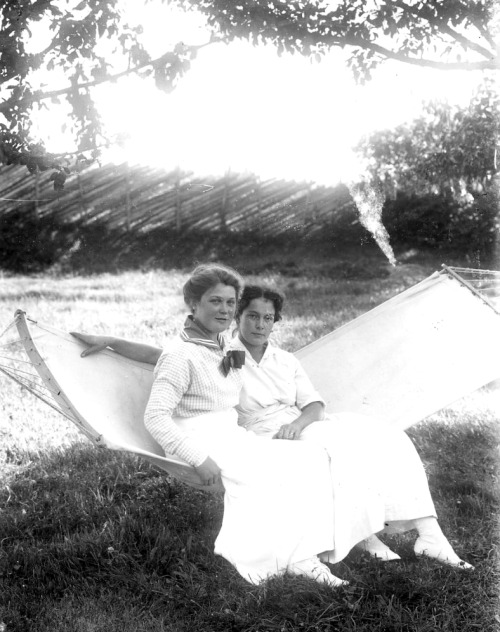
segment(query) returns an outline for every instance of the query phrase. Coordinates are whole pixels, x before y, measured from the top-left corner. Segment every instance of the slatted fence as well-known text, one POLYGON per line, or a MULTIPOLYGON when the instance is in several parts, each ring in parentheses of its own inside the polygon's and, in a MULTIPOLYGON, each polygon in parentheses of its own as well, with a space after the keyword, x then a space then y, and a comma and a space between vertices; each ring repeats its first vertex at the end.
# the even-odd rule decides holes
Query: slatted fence
POLYGON ((159 227, 185 231, 193 230, 214 232, 227 231, 235 232, 260 231, 264 234, 277 234, 300 229, 317 230, 345 212, 351 212, 355 218, 354 204, 345 186, 331 188, 307 183, 272 179, 264 180, 252 174, 226 173, 224 177, 202 176, 176 169, 170 172, 145 167, 124 165, 93 166, 69 177, 63 190, 54 192, 49 172, 29 174, 25 167, 5 166, 0 168, 0 220, 10 212, 27 212, 39 218, 50 216, 62 223, 78 221, 87 224, 102 220, 112 229, 120 228, 126 231, 147 231, 159 227))

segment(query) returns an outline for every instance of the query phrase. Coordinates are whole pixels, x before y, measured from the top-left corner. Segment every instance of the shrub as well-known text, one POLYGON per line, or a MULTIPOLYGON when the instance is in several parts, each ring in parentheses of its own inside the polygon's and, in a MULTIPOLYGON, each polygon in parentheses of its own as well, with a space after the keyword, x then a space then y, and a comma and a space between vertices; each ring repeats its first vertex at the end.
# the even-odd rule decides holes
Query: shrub
POLYGON ((7 270, 26 273, 41 271, 52 265, 73 247, 77 238, 75 225, 63 224, 52 216, 38 217, 32 208, 17 207, 2 216, 0 236, 0 266, 7 270))
POLYGON ((386 201, 383 212, 383 222, 390 235, 392 244, 445 248, 465 253, 480 252, 488 254, 494 245, 497 228, 497 206, 493 198, 481 194, 473 202, 459 203, 450 196, 429 194, 420 196, 398 193, 395 200, 386 201))

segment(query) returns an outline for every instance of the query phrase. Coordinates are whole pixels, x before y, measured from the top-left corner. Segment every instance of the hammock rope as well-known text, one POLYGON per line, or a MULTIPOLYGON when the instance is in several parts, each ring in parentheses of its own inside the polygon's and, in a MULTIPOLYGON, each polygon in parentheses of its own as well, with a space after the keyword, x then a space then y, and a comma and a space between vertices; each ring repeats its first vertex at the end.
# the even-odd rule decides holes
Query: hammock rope
MULTIPOLYGON (((0 367, 0 371, 17 383, 54 410, 69 420, 75 423, 78 423, 75 417, 65 411, 46 396, 42 390, 35 387, 34 383, 22 380, 17 374, 7 371, 0 367)), ((50 393, 48 389, 45 390, 50 393)))
POLYGON ((15 338, 11 340, 1 341, 16 325, 15 319, 0 333, 0 348, 4 351, 0 358, 0 372, 18 384, 21 388, 26 390, 50 407, 55 411, 74 423, 78 423, 78 420, 71 414, 70 409, 61 402, 56 399, 58 392, 49 388, 35 370, 31 371, 23 370, 26 366, 35 369, 33 362, 26 358, 26 353, 23 346, 24 340, 16 334, 15 338), (4 355, 7 350, 20 353, 20 356, 10 355, 4 355))
POLYGON ((2 369, 4 373, 11 375, 16 375, 19 380, 22 380, 24 385, 31 388, 35 389, 38 387, 42 387, 42 391, 45 390, 50 391, 47 387, 43 385, 37 376, 25 371, 18 369, 13 370, 13 368, 8 365, 0 364, 0 368, 2 369))
POLYGON ((31 362, 31 361, 23 359, 15 358, 11 356, 6 356, 0 355, 0 360, 5 360, 17 363, 18 364, 26 364, 32 366, 33 366, 31 362))
POLYGON ((500 314, 500 272, 487 270, 478 270, 467 268, 450 267, 443 265, 443 271, 455 279, 483 301, 497 313, 500 314))
MULTIPOLYGON (((1 338, 11 329, 15 326, 15 320, 11 321, 0 335, 0 339, 1 338)), ((20 341, 20 339, 17 340, 20 341)))

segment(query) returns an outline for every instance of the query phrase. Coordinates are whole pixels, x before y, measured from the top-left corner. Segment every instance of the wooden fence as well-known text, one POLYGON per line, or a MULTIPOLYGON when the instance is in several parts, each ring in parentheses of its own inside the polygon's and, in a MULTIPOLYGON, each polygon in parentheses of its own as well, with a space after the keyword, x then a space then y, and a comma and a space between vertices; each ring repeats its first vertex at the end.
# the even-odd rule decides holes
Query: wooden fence
POLYGON ((355 206, 346 188, 342 186, 331 188, 308 183, 278 180, 263 180, 252 174, 240 174, 228 172, 221 178, 211 176, 203 177, 177 169, 171 172, 122 164, 89 167, 80 173, 69 176, 64 189, 58 193, 54 191, 49 172, 30 175, 25 167, 7 166, 0 168, 0 218, 13 211, 30 213, 39 218, 50 216, 64 223, 78 221, 89 223, 103 221, 111 228, 120 228, 126 231, 147 231, 159 227, 168 227, 178 231, 198 230, 243 232, 248 231, 260 231, 265 234, 277 234, 300 229, 319 229, 348 210, 355 219, 355 206))

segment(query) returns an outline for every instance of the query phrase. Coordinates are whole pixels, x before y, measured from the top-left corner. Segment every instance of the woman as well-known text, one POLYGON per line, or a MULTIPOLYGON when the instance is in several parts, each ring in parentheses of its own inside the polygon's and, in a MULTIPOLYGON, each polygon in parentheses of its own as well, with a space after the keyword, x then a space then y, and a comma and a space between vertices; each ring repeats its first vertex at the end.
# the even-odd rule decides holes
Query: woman
POLYGON ((314 388, 295 356, 270 344, 269 338, 275 322, 281 319, 283 296, 274 290, 259 286, 245 286, 236 312, 237 338, 230 344, 233 349, 247 351, 247 358, 243 370, 243 386, 237 407, 239 424, 259 435, 279 439, 310 441, 323 445, 330 455, 335 499, 335 550, 320 557, 332 563, 340 561, 356 543, 372 555, 386 561, 400 558, 372 534, 379 531, 398 532, 415 529, 419 533, 414 549, 416 555, 426 555, 446 564, 465 569, 473 568, 458 557, 440 529, 421 461, 409 437, 403 432, 389 430, 375 420, 361 415, 345 413, 324 417, 324 401, 314 388))
MULTIPOLYGON (((321 554, 321 559, 334 563, 340 561, 357 542, 373 556, 388 560, 399 558, 372 534, 385 529, 390 532, 416 528, 419 534, 415 547, 416 555, 427 555, 447 564, 463 568, 471 568, 456 555, 439 528, 422 464, 410 440, 404 433, 384 431, 372 420, 349 414, 337 415, 322 423, 324 404, 293 355, 273 347, 267 342, 275 321, 280 320, 283 298, 277 292, 256 286, 245 287, 237 312, 238 338, 231 343, 232 350, 247 351, 247 358, 242 370, 243 386, 237 406, 240 424, 262 437, 285 439, 301 439, 300 444, 315 445, 326 449, 330 457, 329 478, 333 486, 330 491, 335 497, 334 527, 335 545, 321 554)), ((108 337, 77 336, 92 346, 81 355, 86 355, 106 346, 135 359, 155 363, 161 353, 157 348, 108 337)), ((174 451, 194 465, 206 482, 214 482, 220 470, 211 460, 198 463, 203 453, 193 462, 188 453, 161 437, 155 423, 150 420, 147 424, 151 432, 168 451, 174 451)), ((207 319, 194 303, 195 318, 207 319)), ((301 461, 300 473, 307 472, 308 465, 301 461)), ((229 315, 224 314, 220 321, 225 327, 229 315)), ((268 476, 275 477, 277 468, 270 468, 268 476)), ((332 499, 322 499, 327 508, 332 499)), ((289 442, 268 442, 275 445, 289 442)))
POLYGON ((225 490, 223 523, 215 543, 215 551, 234 565, 243 577, 253 583, 287 571, 308 576, 332 586, 343 585, 317 557, 318 553, 333 548, 333 504, 328 455, 320 446, 286 442, 268 442, 238 426, 236 409, 242 382, 237 353, 227 353, 223 336, 233 319, 242 282, 237 272, 222 266, 198 266, 184 286, 184 299, 191 311, 180 338, 161 353, 155 368, 155 377, 145 415, 145 426, 165 451, 179 456, 194 467, 205 485, 210 485, 221 479, 225 490), (295 465, 299 462, 304 465, 302 471, 295 465))

